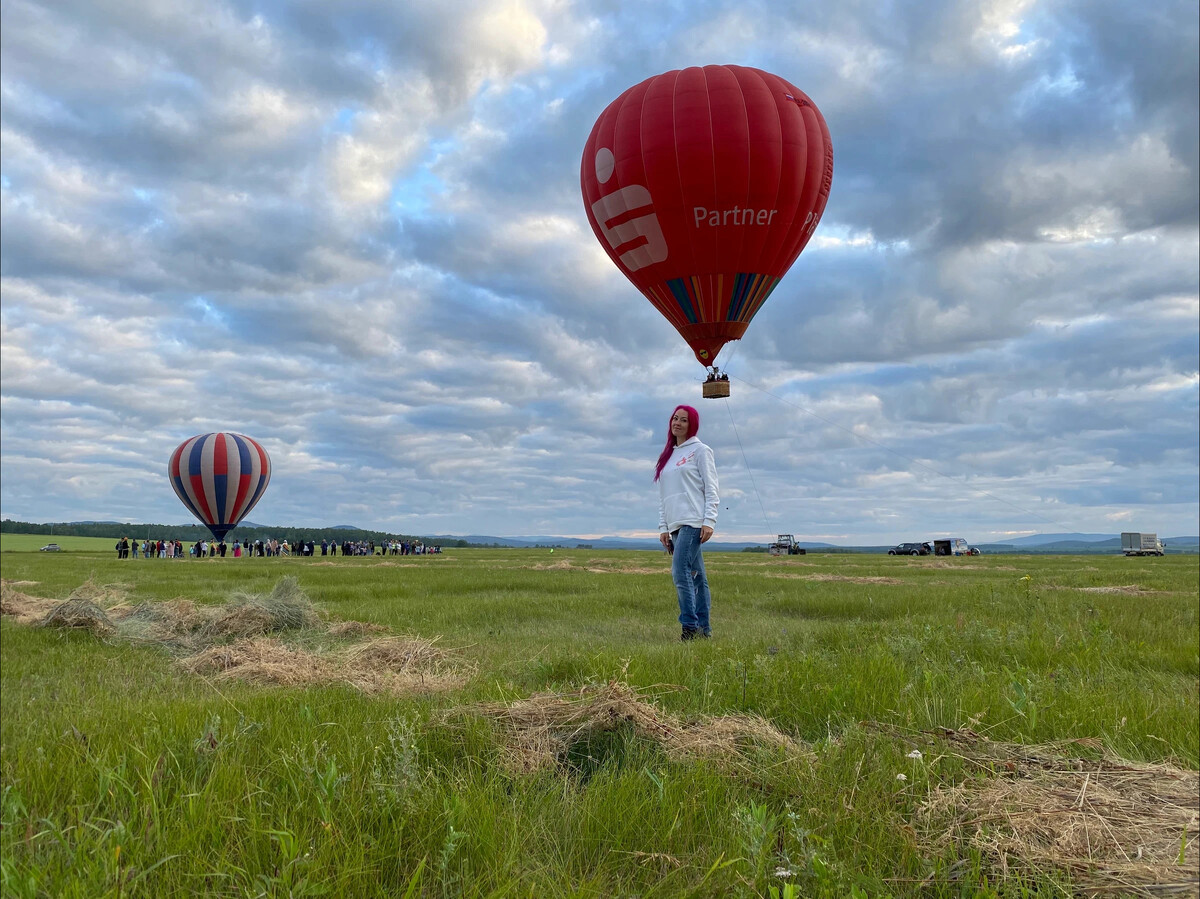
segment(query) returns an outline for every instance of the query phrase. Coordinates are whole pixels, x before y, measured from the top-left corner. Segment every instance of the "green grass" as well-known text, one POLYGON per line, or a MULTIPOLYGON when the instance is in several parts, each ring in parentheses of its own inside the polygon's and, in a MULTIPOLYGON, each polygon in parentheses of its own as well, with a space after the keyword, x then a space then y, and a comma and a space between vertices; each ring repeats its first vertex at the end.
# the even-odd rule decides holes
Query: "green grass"
POLYGON ((91 537, 19 534, 5 533, 0 535, 0 552, 36 552, 42 547, 52 543, 57 543, 63 552, 94 552, 101 553, 112 552, 114 559, 116 539, 107 537, 91 537))
POLYGON ((943 560, 847 555, 776 559, 744 554, 709 554, 716 638, 681 646, 666 558, 652 552, 453 550, 441 557, 349 559, 116 560, 107 539, 101 551, 39 554, 4 534, 2 575, 33 595, 64 598, 84 581, 124 584, 134 600, 225 601, 234 591, 265 592, 288 573, 331 615, 381 623, 400 633, 433 638, 476 667, 469 684, 451 693, 403 698, 363 695, 348 686, 269 688, 186 676, 163 651, 3 623, 0 633, 1 888, 4 896, 765 896, 789 883, 803 896, 982 896, 1067 895, 1065 872, 1001 875, 963 844, 935 845, 913 830, 918 808, 933 788, 962 781, 965 767, 951 755, 918 772, 897 734, 968 726, 995 739, 1029 744, 1093 736, 1124 758, 1196 768, 1200 757, 1198 570, 1195 557, 1001 557, 943 560), (477 714, 446 719, 444 712, 479 701, 512 700, 618 678, 651 693, 661 710, 684 718, 753 712, 815 748, 815 762, 763 749, 738 766, 674 759, 653 743, 621 730, 572 749, 572 764, 559 771, 517 776, 500 764, 501 734, 477 714))

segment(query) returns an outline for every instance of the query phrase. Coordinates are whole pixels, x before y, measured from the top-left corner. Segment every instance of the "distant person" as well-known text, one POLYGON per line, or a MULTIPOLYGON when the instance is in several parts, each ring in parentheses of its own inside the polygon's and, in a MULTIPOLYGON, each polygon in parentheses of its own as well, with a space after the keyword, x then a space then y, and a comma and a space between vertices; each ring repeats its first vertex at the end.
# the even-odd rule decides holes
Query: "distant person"
POLYGON ((719 503, 717 471, 712 450, 698 439, 699 415, 692 406, 678 405, 670 418, 666 443, 657 461, 654 479, 659 484, 659 527, 661 544, 672 556, 672 573, 678 599, 682 641, 711 637, 710 614, 711 599, 700 545, 709 540, 714 532, 719 503))

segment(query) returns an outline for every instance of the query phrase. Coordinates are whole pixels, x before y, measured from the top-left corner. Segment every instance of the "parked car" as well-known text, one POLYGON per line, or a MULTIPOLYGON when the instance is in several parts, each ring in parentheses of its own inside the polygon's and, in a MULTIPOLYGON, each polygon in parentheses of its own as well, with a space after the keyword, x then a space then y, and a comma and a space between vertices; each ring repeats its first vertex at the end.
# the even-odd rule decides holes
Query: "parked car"
POLYGON ((902 543, 887 551, 889 555, 913 555, 917 556, 930 554, 931 548, 928 543, 902 543))
POLYGON ((40 548, 39 552, 56 552, 61 551, 61 547, 56 543, 50 543, 40 548))

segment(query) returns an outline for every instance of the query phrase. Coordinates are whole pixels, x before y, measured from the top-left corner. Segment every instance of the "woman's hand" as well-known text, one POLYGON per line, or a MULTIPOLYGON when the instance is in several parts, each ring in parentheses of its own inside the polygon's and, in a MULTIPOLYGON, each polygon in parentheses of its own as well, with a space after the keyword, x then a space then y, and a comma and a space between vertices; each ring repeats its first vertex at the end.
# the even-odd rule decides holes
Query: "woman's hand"
POLYGON ((668 533, 664 532, 660 534, 660 542, 665 550, 669 550, 670 537, 668 533))
POLYGON ((700 533, 700 542, 703 543, 707 542, 712 536, 714 532, 712 527, 702 526, 700 533))

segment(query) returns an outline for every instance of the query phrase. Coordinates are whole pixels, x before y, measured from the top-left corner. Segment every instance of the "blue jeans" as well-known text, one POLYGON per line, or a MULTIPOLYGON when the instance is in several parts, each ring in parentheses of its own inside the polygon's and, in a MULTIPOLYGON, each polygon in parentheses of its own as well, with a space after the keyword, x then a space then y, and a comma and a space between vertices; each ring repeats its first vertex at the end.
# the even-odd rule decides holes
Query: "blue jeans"
POLYGON ((711 600, 701 549, 700 529, 689 526, 682 526, 673 534, 674 550, 672 561, 672 576, 677 592, 680 611, 679 622, 684 629, 693 629, 708 634, 712 633, 709 619, 711 600))

